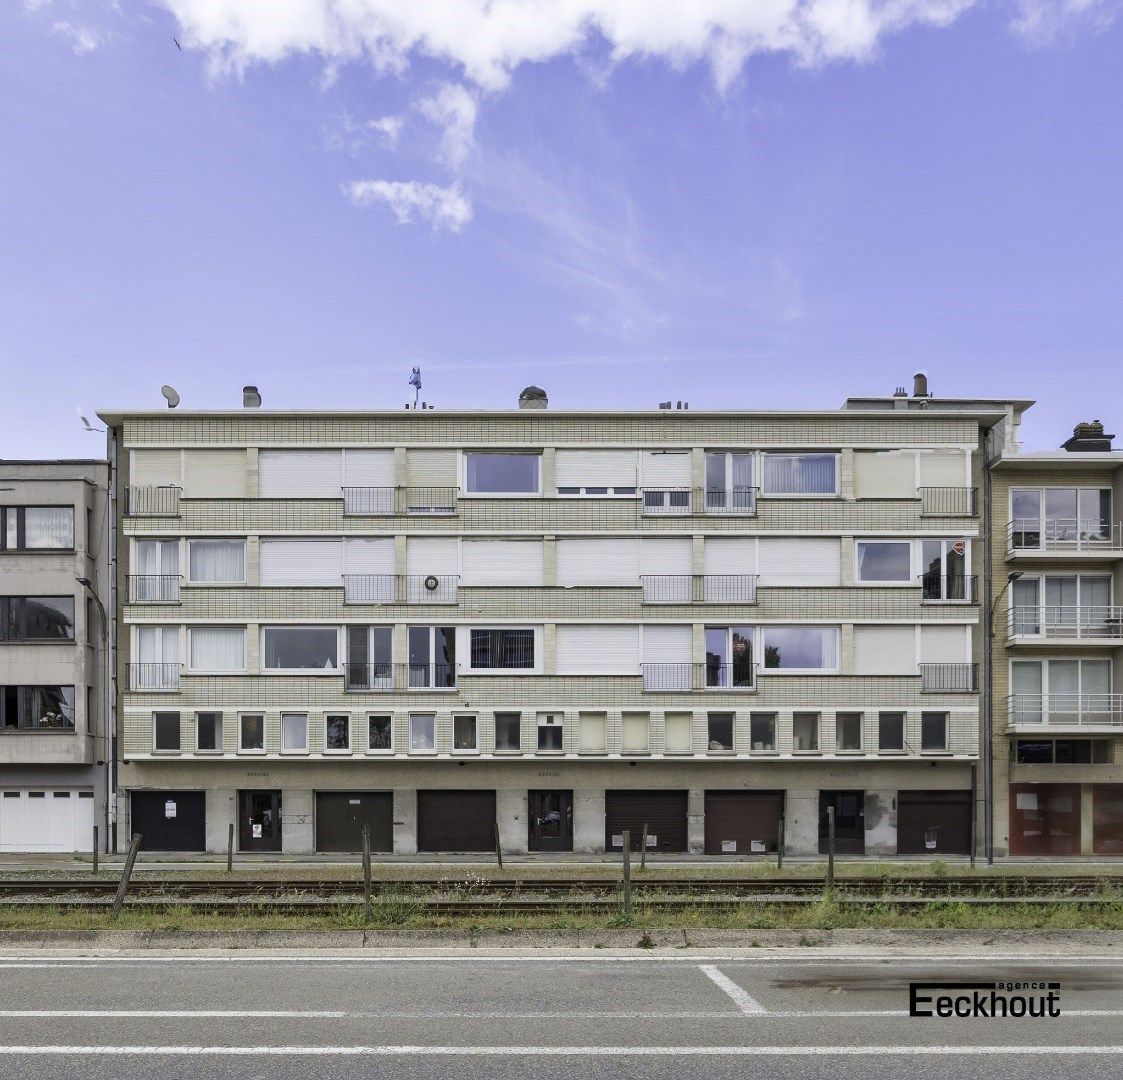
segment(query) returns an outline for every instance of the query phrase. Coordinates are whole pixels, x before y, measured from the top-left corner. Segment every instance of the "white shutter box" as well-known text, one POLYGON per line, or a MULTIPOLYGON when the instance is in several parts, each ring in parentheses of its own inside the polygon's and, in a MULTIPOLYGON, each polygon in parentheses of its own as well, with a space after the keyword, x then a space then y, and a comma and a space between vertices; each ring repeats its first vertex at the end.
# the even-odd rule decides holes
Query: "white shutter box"
POLYGON ((442 575, 455 575, 459 573, 458 542, 456 538, 422 538, 410 537, 407 541, 407 562, 406 573, 413 576, 442 575))
POLYGON ((880 626, 854 625, 854 675, 917 675, 916 652, 916 636, 914 626, 880 626))
POLYGON ((543 543, 536 540, 466 540, 462 541, 461 553, 462 567, 461 583, 468 586, 489 585, 541 585, 543 581, 543 543))
POLYGON ((262 498, 342 498, 342 456, 340 450, 312 451, 282 450, 262 450, 259 454, 259 490, 262 498))
POLYGON ((344 542, 344 572, 348 574, 393 574, 395 561, 394 538, 347 538, 344 542))
POLYGON ((639 626, 587 625, 560 625, 556 627, 555 650, 555 669, 558 675, 603 674, 637 675, 639 671, 639 626))
POLYGON ((759 564, 760 584, 764 586, 836 586, 840 584, 841 564, 841 544, 838 538, 814 538, 793 537, 789 538, 760 538, 759 543, 759 564))
POLYGON ((920 657, 922 663, 946 663, 962 664, 970 662, 970 626, 922 626, 921 631, 920 657))
POLYGON ((690 538, 644 538, 641 542, 641 570, 644 575, 689 575, 692 571, 692 542, 690 538))
POLYGON ((556 451, 556 484, 558 488, 595 486, 612 487, 633 487, 637 485, 637 452, 625 450, 560 450, 556 451))
POLYGON ((705 575, 753 574, 757 569, 757 542, 755 538, 748 537, 726 538, 714 538, 706 537, 703 554, 705 575))
POLYGON ((645 625, 643 629, 643 664, 686 664, 691 662, 692 652, 692 627, 688 625, 645 625))
POLYGON ((185 455, 184 495, 195 498, 244 498, 247 494, 247 458, 245 450, 186 450, 185 455))
POLYGON ((965 452, 960 450, 920 451, 920 485, 927 487, 946 487, 963 488, 967 486, 965 452))
POLYGON ((407 454, 407 484, 414 487, 436 486, 441 487, 456 487, 458 483, 457 474, 457 456, 455 450, 434 450, 408 449, 407 454))
POLYGON ((278 540, 264 539, 260 545, 260 581, 263 586, 342 586, 342 543, 338 540, 278 540))
POLYGON ((132 450, 131 467, 129 481, 132 486, 161 486, 182 484, 182 453, 179 449, 164 450, 132 450))
POLYGON ((690 487, 692 482, 692 453, 688 450, 673 450, 669 451, 647 451, 643 452, 642 473, 642 485, 647 488, 690 487))
POLYGON ((558 584, 564 586, 589 585, 615 585, 636 586, 640 585, 640 544, 637 538, 613 538, 609 539, 561 539, 556 543, 556 572, 558 584))
POLYGON ((855 495, 859 498, 904 498, 915 497, 917 493, 916 474, 916 451, 858 451, 854 452, 854 475, 855 495))
POLYGON ((395 483, 394 452, 390 449, 345 449, 343 453, 343 487, 371 487, 376 488, 393 487, 395 483))

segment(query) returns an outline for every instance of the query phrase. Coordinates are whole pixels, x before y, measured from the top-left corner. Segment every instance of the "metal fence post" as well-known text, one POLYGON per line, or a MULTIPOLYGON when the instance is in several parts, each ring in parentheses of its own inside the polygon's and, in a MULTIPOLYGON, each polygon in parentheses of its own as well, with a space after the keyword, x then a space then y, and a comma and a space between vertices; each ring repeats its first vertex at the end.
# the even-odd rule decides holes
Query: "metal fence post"
POLYGON ((235 826, 232 821, 228 826, 228 840, 227 863, 227 873, 232 872, 233 864, 234 834, 235 826))
POLYGON ((828 861, 826 883, 828 889, 833 889, 834 883, 835 830, 835 808, 831 806, 827 809, 828 821, 828 861))
POLYGON ((777 867, 778 871, 782 870, 783 864, 785 833, 785 816, 781 814, 778 821, 777 867))
POLYGON ((623 843, 623 881, 622 885, 623 915, 626 920, 631 918, 631 886, 630 831, 626 830, 622 833, 623 843))
POLYGON ((646 823, 643 825, 642 836, 640 866, 641 872, 646 870, 646 856, 648 836, 648 827, 646 823))
POLYGON ((92 873, 96 876, 98 872, 99 854, 99 827, 95 824, 92 829, 92 873))
POLYGON ((372 919, 371 890, 371 860, 369 828, 365 824, 362 829, 363 855, 364 893, 365 916, 368 922, 372 919))
POLYGON ((111 918, 116 921, 123 904, 133 869, 142 834, 133 833, 128 853, 122 875, 112 907, 111 918))

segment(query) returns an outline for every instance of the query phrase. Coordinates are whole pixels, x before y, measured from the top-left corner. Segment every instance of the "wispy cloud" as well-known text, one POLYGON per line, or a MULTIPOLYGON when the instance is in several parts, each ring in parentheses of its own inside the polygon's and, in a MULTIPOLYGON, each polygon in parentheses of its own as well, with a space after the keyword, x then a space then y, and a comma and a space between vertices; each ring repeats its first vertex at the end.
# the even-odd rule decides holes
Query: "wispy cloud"
POLYGON ((417 107, 426 118, 442 129, 440 144, 440 159, 451 169, 458 170, 473 149, 477 109, 476 99, 464 86, 454 83, 443 84, 436 94, 419 102, 417 107))
POLYGON ((387 115, 363 121, 353 119, 350 115, 344 114, 336 126, 324 131, 324 143, 329 150, 346 152, 356 154, 371 144, 372 140, 376 140, 389 149, 396 149, 405 123, 404 116, 387 115))
POLYGON ((108 35, 88 27, 76 25, 68 21, 61 20, 53 23, 52 29, 54 33, 61 35, 68 39, 75 54, 81 56, 94 51, 107 42, 108 35))
POLYGON ((1011 26, 1015 33, 1030 44, 1037 46, 1049 45, 1065 35, 1089 29, 1096 31, 1107 29, 1119 14, 1122 5, 1119 0, 1013 0, 1015 11, 1011 26))
POLYGON ((361 207, 384 204, 391 210, 400 224, 408 224, 418 220, 428 222, 435 232, 444 228, 457 233, 471 220, 473 214, 472 205, 456 184, 443 187, 435 184, 416 181, 358 180, 344 185, 344 192, 354 205, 361 207))

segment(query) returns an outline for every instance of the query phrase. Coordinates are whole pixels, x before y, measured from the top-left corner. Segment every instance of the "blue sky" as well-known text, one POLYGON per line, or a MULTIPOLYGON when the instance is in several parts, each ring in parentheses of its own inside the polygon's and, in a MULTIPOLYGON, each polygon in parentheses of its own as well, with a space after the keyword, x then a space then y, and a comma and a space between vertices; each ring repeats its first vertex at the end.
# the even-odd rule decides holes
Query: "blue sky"
POLYGON ((1056 446, 1080 418, 1123 429, 1120 359, 1123 354, 1123 4, 1109 0, 432 0, 7 0, 0 9, 0 363, 3 369, 0 457, 100 454, 103 441, 82 431, 74 409, 160 406, 159 385, 173 382, 188 407, 238 407, 243 383, 260 385, 268 408, 398 407, 410 397, 409 368, 422 366, 425 398, 446 407, 512 406, 524 384, 542 384, 557 407, 653 407, 660 398, 685 398, 695 407, 836 407, 847 394, 887 393, 924 367, 937 394, 1035 397, 1024 433, 1028 448, 1056 446))

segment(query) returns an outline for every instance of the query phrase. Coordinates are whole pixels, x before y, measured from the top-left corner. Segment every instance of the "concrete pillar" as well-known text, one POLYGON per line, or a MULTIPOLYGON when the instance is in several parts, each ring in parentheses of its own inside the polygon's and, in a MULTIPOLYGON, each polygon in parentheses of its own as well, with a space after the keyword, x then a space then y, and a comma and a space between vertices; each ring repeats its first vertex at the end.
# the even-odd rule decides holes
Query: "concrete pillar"
POLYGON ((282 852, 287 853, 309 853, 315 851, 313 791, 309 789, 282 788, 282 852))
POLYGON ((856 542, 854 536, 841 536, 841 575, 840 579, 842 587, 856 585, 856 542))
POLYGON ((246 475, 246 497, 250 499, 257 499, 260 493, 259 474, 259 451, 257 447, 248 447, 247 452, 246 475))
POLYGON ((895 789, 886 790, 866 790, 864 803, 865 853, 869 855, 895 855, 897 850, 897 793, 895 789))
POLYGON ((556 537, 552 535, 545 535, 543 542, 543 587, 557 586, 556 563, 556 537))
POLYGON ((573 848, 575 852, 596 853, 603 853, 605 849, 605 791, 602 787, 595 789, 575 789, 574 794, 573 821, 573 848))
POLYGON ((511 789, 501 788, 496 791, 497 806, 496 813, 500 836, 500 843, 504 852, 515 854, 525 854, 528 849, 528 797, 526 788, 511 789))
POLYGON ((245 578, 247 586, 260 586, 260 537, 256 535, 247 536, 245 555, 245 578))
POLYGON ((553 675, 556 671, 556 623, 545 623, 543 627, 543 662, 542 671, 544 675, 553 675))
POLYGON ((417 850, 417 793, 415 788, 394 788, 393 793, 393 850, 395 854, 415 854, 417 850))
MULTIPOLYGON (((228 845, 229 825, 233 822, 237 827, 237 793, 235 789, 227 788, 208 788, 205 793, 206 843, 206 851, 214 853, 225 853, 228 845)), ((235 851, 237 851, 237 834, 235 840, 235 851)))
POLYGON ((840 469, 839 484, 840 497, 845 500, 855 500, 854 475, 854 449, 846 447, 841 449, 839 465, 840 469))
POLYGON ((541 459, 541 490, 543 495, 552 496, 556 494, 556 451, 554 447, 547 446, 543 448, 541 459))
POLYGON ((813 855, 818 853, 818 789, 793 789, 787 790, 785 805, 785 850, 787 854, 798 855, 813 855))
POLYGON ((688 852, 695 854, 704 853, 705 847, 705 789, 689 789, 688 796, 687 836, 688 852))
POLYGON ((1080 788, 1080 855, 1090 857, 1093 853, 1093 821, 1094 817, 1093 788, 1092 783, 1081 783, 1080 788))

